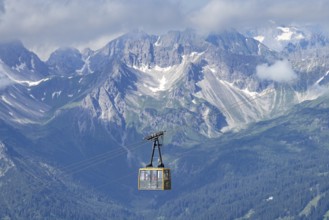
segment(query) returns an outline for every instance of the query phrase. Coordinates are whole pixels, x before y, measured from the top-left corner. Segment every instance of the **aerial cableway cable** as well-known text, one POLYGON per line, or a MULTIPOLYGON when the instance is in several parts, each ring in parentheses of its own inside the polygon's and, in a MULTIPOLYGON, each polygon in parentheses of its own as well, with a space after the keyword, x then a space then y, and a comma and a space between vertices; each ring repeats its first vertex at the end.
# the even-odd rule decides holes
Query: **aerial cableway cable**
MULTIPOLYGON (((70 168, 72 169, 57 175, 55 174, 52 179, 48 180, 44 180, 38 177, 36 177, 38 176, 32 173, 36 172, 32 170, 28 167, 22 162, 22 163, 25 168, 23 168, 26 173, 31 176, 35 179, 40 183, 43 185, 38 188, 31 191, 34 193, 38 193, 40 192, 51 185, 54 181, 57 181, 61 179, 59 178, 64 178, 96 165, 104 162, 113 160, 115 158, 123 155, 127 153, 127 150, 123 148, 119 149, 117 149, 106 152, 102 154, 99 154, 91 158, 86 159, 75 163, 70 164, 61 168, 57 168, 60 169, 58 170, 70 168), (112 156, 107 156, 110 154, 112 156)), ((121 147, 129 147, 133 146, 135 147, 128 149, 132 151, 137 149, 141 147, 145 142, 144 139, 143 141, 133 144, 121 147)))
MULTIPOLYGON (((94 156, 74 163, 69 164, 63 167, 55 168, 63 172, 58 175, 53 175, 58 178, 45 181, 33 174, 34 173, 31 169, 24 165, 26 173, 31 176, 35 179, 43 184, 42 188, 35 192, 39 192, 48 187, 53 181, 57 180, 62 177, 67 177, 74 174, 104 162, 113 160, 113 159, 118 157, 127 153, 127 149, 133 151, 141 147, 141 146, 147 142, 144 140, 134 144, 123 146, 119 149, 114 149, 94 156), (128 148, 128 147, 136 146, 132 148, 128 148)), ((263 96, 268 95, 276 91, 275 89, 271 89, 260 95, 256 95, 245 99, 251 102, 260 98, 263 96)), ((100 188, 105 186, 112 182, 128 177, 136 173, 132 172, 122 177, 119 177, 99 186, 93 188, 100 188)), ((224 110, 225 112, 229 109, 238 107, 246 103, 242 100, 231 104, 231 105, 224 110)), ((170 132, 178 131, 184 129, 181 127, 176 129, 175 129, 170 132)), ((179 158, 185 155, 186 152, 183 151, 181 156, 179 158)), ((196 150, 192 148, 186 151, 196 150)))
MULTIPOLYGON (((99 189, 111 184, 111 183, 116 182, 123 179, 127 178, 131 176, 136 175, 136 172, 134 171, 125 175, 112 180, 108 181, 107 182, 97 186, 93 187, 93 189, 99 189)), ((195 151, 200 149, 196 147, 192 147, 185 150, 184 150, 174 157, 170 159, 172 159, 172 161, 175 161, 185 156, 190 155, 188 154, 194 151, 195 151)), ((211 140, 202 142, 204 144, 206 144, 212 141, 209 141, 211 140)))
MULTIPOLYGON (((20 162, 23 167, 24 171, 30 176, 42 184, 43 185, 37 186, 35 185, 33 186, 30 184, 24 187, 32 192, 32 194, 37 194, 41 192, 43 190, 50 187, 52 183, 59 180, 60 177, 64 177, 70 175, 65 173, 66 174, 55 175, 56 179, 44 180, 36 175, 34 170, 30 167, 28 167, 22 159, 24 159, 24 157, 23 156, 21 160, 20 158, 20 162)), ((136 172, 134 171, 127 174, 111 180, 107 182, 97 186, 91 188, 94 190, 103 188, 115 182, 121 181, 136 174, 136 172)), ((94 157, 65 166, 65 168, 72 166, 73 165, 82 164, 85 162, 93 161, 89 159, 95 159, 99 158, 100 155, 99 155, 94 156, 94 157)), ((181 157, 186 156, 186 153, 191 152, 197 149, 198 148, 189 148, 189 149, 182 152, 177 157, 173 158, 176 160, 181 157)), ((129 145, 130 146, 137 146, 133 148, 130 149, 133 150, 137 150, 140 146, 141 148, 142 144, 146 143, 143 140, 143 142, 139 142, 135 144, 129 145)), ((116 150, 112 150, 105 153, 104 154, 112 153, 115 152, 120 153, 117 149, 116 150)), ((5 198, 3 194, 2 195, 6 204, 8 204, 8 198, 5 198)), ((126 152, 124 149, 120 149, 122 154, 125 154, 126 152)), ((10 210, 11 213, 13 213, 13 210, 10 210)), ((9 205, 6 206, 10 207, 9 205)))
POLYGON ((94 156, 90 158, 76 162, 60 168, 62 170, 67 174, 64 175, 68 175, 80 172, 81 171, 91 167, 99 164, 113 159, 127 153, 126 147, 128 150, 132 151, 138 148, 145 143, 144 139, 143 141, 139 142, 138 143, 125 146, 122 146, 122 148, 110 151, 100 154, 94 156), (132 147, 130 146, 134 146, 135 147, 131 148, 128 149, 128 147, 132 147))

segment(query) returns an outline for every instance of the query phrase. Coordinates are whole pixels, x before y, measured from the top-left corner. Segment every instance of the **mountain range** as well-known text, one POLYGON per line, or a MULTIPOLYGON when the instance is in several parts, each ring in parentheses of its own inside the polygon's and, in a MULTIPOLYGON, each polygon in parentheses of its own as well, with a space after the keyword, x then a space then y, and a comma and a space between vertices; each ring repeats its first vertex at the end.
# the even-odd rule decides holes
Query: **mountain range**
POLYGON ((266 28, 251 28, 240 32, 232 29, 203 36, 192 30, 172 31, 162 35, 153 35, 140 31, 133 31, 111 41, 101 49, 94 51, 87 49, 82 52, 74 48, 60 48, 52 53, 47 61, 42 61, 19 41, 0 42, 0 120, 1 124, 0 141, 0 191, 3 198, 0 211, 1 218, 8 219, 134 219, 138 218, 179 219, 283 219, 328 216, 329 204, 325 202, 328 190, 326 153, 328 101, 327 94, 329 80, 328 37, 310 27, 279 26, 273 25, 266 28), (137 170, 148 162, 150 149, 143 140, 144 136, 159 130, 165 130, 164 163, 173 170, 173 190, 169 192, 137 192, 137 170))

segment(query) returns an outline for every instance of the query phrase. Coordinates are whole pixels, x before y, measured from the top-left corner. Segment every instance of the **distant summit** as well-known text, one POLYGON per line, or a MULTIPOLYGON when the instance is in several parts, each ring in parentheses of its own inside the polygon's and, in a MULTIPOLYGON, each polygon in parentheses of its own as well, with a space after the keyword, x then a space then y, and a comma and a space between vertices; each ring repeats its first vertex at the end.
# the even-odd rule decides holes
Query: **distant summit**
POLYGON ((52 53, 46 63, 49 66, 50 70, 53 74, 66 75, 73 75, 77 72, 76 71, 82 68, 84 64, 83 57, 82 59, 82 55, 77 49, 68 47, 66 48, 62 48, 58 49, 52 53))
POLYGON ((49 72, 48 71, 48 66, 39 59, 37 55, 30 51, 26 49, 20 41, 16 40, 14 41, 0 42, 0 58, 2 62, 15 71, 16 78, 30 79, 33 80, 40 79, 47 76, 49 72))

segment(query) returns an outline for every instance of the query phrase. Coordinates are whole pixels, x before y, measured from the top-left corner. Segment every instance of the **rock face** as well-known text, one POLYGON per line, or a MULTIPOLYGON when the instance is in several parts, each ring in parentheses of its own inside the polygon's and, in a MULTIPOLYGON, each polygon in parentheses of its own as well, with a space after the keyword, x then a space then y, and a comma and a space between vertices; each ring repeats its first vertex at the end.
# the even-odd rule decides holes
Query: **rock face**
POLYGON ((327 87, 328 78, 327 45, 327 38, 318 34, 313 34, 291 27, 278 27, 275 35, 270 35, 263 30, 249 31, 249 38, 234 30, 230 30, 202 37, 190 29, 182 32, 172 31, 160 36, 149 35, 138 31, 129 33, 110 42, 103 48, 97 51, 88 50, 81 54, 78 50, 71 48, 61 48, 54 52, 45 64, 32 53, 27 51, 20 42, 1 44, 0 51, 3 78, 13 81, 14 85, 7 88, 1 97, 7 109, 23 101, 12 98, 17 96, 13 90, 17 90, 25 100, 29 99, 33 104, 16 112, 2 112, 3 116, 19 122, 37 122, 52 117, 64 108, 79 107, 88 110, 90 116, 105 122, 112 122, 124 129, 133 124, 142 133, 157 129, 184 127, 196 134, 209 137, 217 137, 221 131, 241 128, 249 123, 278 115, 303 100, 316 97, 319 91, 327 87), (257 67, 261 65, 270 66, 282 59, 287 59, 298 78, 292 83, 281 83, 271 80, 260 79, 257 74, 257 67), (261 31, 267 36, 272 36, 272 41, 284 42, 282 52, 276 52, 260 42, 261 31), (194 118, 195 125, 186 122, 180 113, 177 119, 168 120, 168 112, 182 112, 194 118), (28 117, 24 112, 31 111, 35 117, 28 117), (35 112, 34 106, 38 106, 39 112, 35 112), (308 60, 307 64, 302 60, 308 60))
POLYGON ((71 48, 61 48, 52 53, 47 62, 46 62, 49 67, 51 71, 54 75, 75 75, 77 71, 81 69, 83 67, 84 63, 82 55, 77 49, 71 48))
POLYGON ((6 74, 11 75, 12 79, 21 80, 39 80, 46 77, 48 74, 48 66, 43 62, 39 59, 37 55, 29 51, 25 48, 21 42, 17 41, 12 41, 8 42, 4 42, 0 43, 0 59, 2 64, 11 69, 11 72, 6 74))
POLYGON ((1 142, 0 143, 0 177, 4 176, 8 171, 10 169, 14 167, 15 166, 13 162, 8 156, 6 151, 7 151, 6 147, 4 146, 6 145, 1 142))
MULTIPOLYGON (((165 159, 175 170, 176 187, 183 192, 165 197, 147 197, 148 203, 144 206, 162 204, 161 215, 174 219, 180 216, 167 210, 178 209, 182 219, 189 218, 189 211, 172 200, 181 195, 178 201, 185 204, 191 197, 196 208, 201 204, 197 199, 203 191, 194 189, 198 186, 222 193, 222 189, 230 188, 226 195, 228 207, 239 182, 239 175, 246 176, 245 184, 262 183, 267 186, 275 177, 270 175, 283 171, 289 181, 282 182, 282 186, 291 185, 289 166, 296 155, 291 156, 291 152, 300 152, 299 143, 305 144, 307 151, 310 143, 319 144, 327 138, 326 109, 311 107, 320 113, 317 120, 310 120, 311 127, 306 126, 298 141, 284 132, 287 127, 291 133, 297 125, 285 121, 304 122, 311 118, 306 100, 313 100, 315 106, 319 97, 327 92, 329 78, 328 39, 323 35, 294 27, 274 27, 271 32, 267 29, 250 31, 244 35, 234 30, 202 36, 191 30, 170 32, 157 36, 141 32, 132 32, 115 39, 97 51, 87 50, 80 52, 73 48, 62 48, 54 52, 47 62, 43 62, 19 42, 0 43, 0 178, 5 181, 0 183, 0 191, 12 196, 12 200, 0 200, 0 213, 10 213, 1 217, 15 217, 15 207, 26 207, 17 218, 34 218, 27 214, 47 204, 55 209, 50 215, 65 219, 72 217, 72 210, 80 210, 81 218, 129 218, 135 219, 141 217, 130 212, 115 203, 110 203, 96 192, 127 205, 137 207, 134 203, 142 198, 135 191, 135 176, 130 175, 132 168, 143 166, 149 151, 145 148, 138 148, 134 143, 145 135, 160 130, 166 130, 166 142, 176 147, 168 149, 165 159), (198 144, 198 151, 186 156, 180 151, 198 144), (70 205, 74 199, 81 202, 65 210, 60 209, 63 200, 70 205), (282 164, 271 157, 283 158, 277 152, 287 152, 286 160, 282 164), (275 80, 286 74, 293 74, 290 81, 275 80), (247 126, 253 126, 254 130, 237 133, 229 131, 238 131, 247 126), (257 170, 271 177, 265 180, 252 171, 257 170), (292 112, 298 105, 301 109, 296 117, 292 112), (287 147, 287 151, 277 150, 276 146, 287 147), (307 128, 312 128, 314 132, 309 137, 307 128), (84 186, 92 186, 96 191, 91 191, 84 186), (209 182, 200 182, 200 175, 209 182), (222 139, 216 137, 225 139, 224 151, 222 147, 222 139), (35 204, 37 208, 20 203, 35 204), (279 45, 280 50, 276 50, 272 45, 279 45), (27 191, 16 190, 27 186, 27 191), (216 151, 207 150, 215 145, 216 151), (118 178, 125 183, 118 185, 118 178), (165 204, 161 199, 170 198, 165 204), (103 210, 115 210, 114 214, 103 210), (212 173, 217 174, 209 179, 212 173), (271 148, 263 150, 263 146, 271 148), (87 208, 83 204, 91 204, 87 208), (107 184, 108 179, 114 180, 107 184), (61 216, 63 210, 66 214, 61 216)), ((245 196, 257 194, 258 201, 273 202, 265 200, 273 194, 262 195, 257 192, 245 191, 245 196)), ((250 210, 240 210, 230 214, 228 219, 242 217, 250 210)), ((258 206, 259 219, 263 219, 262 204, 258 206)), ((314 178, 328 175, 319 168, 320 175, 314 173, 314 178)), ((47 206, 39 212, 46 215, 51 210, 47 206)), ((313 160, 304 165, 313 167, 313 160)), ((306 156, 300 156, 300 161, 305 162, 306 156)), ((311 191, 301 186, 301 192, 311 191)), ((212 195, 214 201, 222 196, 212 195)), ((200 219, 211 217, 199 214, 200 219)), ((276 187, 278 195, 282 190, 276 187)), ((245 205, 240 203, 235 205, 240 207, 245 205)), ((304 167, 297 163, 296 168, 304 167)))

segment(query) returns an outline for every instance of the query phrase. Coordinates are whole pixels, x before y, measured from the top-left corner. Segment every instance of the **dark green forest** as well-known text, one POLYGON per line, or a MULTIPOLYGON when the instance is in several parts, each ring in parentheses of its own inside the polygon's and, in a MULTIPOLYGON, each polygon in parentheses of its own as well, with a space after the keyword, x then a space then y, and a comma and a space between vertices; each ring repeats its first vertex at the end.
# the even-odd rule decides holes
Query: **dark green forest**
MULTIPOLYGON (((273 119, 253 124, 238 132, 225 133, 218 139, 205 140, 195 146, 176 148, 170 145, 165 148, 165 164, 172 170, 172 190, 164 192, 138 192, 137 187, 137 172, 139 167, 136 161, 127 167, 119 163, 124 158, 119 158, 113 163, 102 163, 95 167, 86 169, 75 175, 63 175, 63 170, 55 167, 51 175, 40 168, 41 160, 44 150, 40 153, 33 147, 39 139, 32 140, 13 128, 3 123, 1 127, 2 142, 7 146, 6 153, 16 166, 6 173, 6 178, 0 177, 0 219, 238 219, 329 219, 329 117, 329 99, 324 97, 317 100, 305 102, 295 107, 286 115, 273 119), (103 188, 99 187, 111 178, 116 181, 103 188), (101 168, 104 174, 96 173, 101 168), (85 179, 94 179, 86 184, 85 179)), ((150 151, 146 150, 143 158, 148 159, 150 151)), ((101 143, 104 137, 100 137, 97 143, 101 143)))

